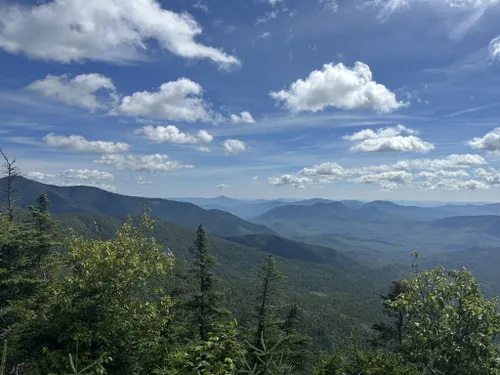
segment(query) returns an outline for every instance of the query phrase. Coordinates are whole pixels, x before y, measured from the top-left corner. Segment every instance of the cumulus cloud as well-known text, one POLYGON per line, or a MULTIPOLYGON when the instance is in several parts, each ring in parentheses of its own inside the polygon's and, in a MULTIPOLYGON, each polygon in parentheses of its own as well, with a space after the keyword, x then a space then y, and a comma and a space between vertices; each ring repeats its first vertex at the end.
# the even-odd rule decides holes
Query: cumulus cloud
POLYGON ((177 56, 188 59, 208 59, 225 68, 239 65, 240 61, 235 57, 225 53, 220 49, 207 46, 196 41, 196 37, 202 33, 202 28, 192 16, 186 13, 176 13, 162 8, 160 3, 154 0, 54 0, 42 2, 34 6, 14 5, 8 7, 4 5, 0 10, 0 47, 12 54, 23 53, 32 58, 68 63, 92 60, 111 62, 123 62, 143 60, 151 41, 156 42, 159 47, 177 56))
POLYGON ((412 174, 405 171, 392 171, 388 172, 384 172, 376 174, 367 174, 351 180, 352 181, 357 183, 370 184, 379 184, 382 190, 393 190, 401 186, 406 185, 411 182, 413 178, 412 174))
POLYGON ((480 181, 474 180, 468 180, 448 179, 444 179, 437 182, 425 181, 420 184, 420 187, 427 190, 440 190, 449 191, 468 190, 487 189, 490 187, 485 183, 480 181))
POLYGON ((101 188, 107 190, 114 191, 117 189, 112 185, 108 183, 114 180, 114 175, 110 173, 103 171, 87 169, 70 169, 57 174, 48 174, 40 172, 29 172, 26 176, 30 179, 38 181, 43 183, 61 186, 71 186, 80 185, 91 186, 101 188))
POLYGON ((372 139, 369 139, 351 147, 350 150, 360 152, 414 152, 425 153, 434 149, 434 145, 424 141, 418 137, 412 136, 396 136, 396 137, 372 139))
POLYGON ((490 57, 495 60, 499 60, 500 62, 500 36, 498 36, 491 41, 489 45, 489 49, 490 57))
POLYGON ((223 142, 224 153, 227 155, 232 154, 237 154, 243 152, 247 150, 247 145, 242 141, 234 139, 228 139, 223 142))
POLYGON ((127 154, 129 155, 115 154, 109 155, 102 155, 100 159, 94 161, 95 163, 107 165, 111 165, 121 170, 153 173, 173 171, 182 168, 193 168, 193 165, 184 165, 177 161, 170 161, 168 156, 163 154, 139 155, 127 154))
POLYGON ((469 177, 470 175, 467 171, 463 170, 440 170, 436 171, 426 171, 420 172, 416 175, 419 177, 425 178, 431 180, 433 180, 443 178, 454 178, 469 177))
POLYGON ((136 184, 141 185, 147 185, 152 184, 152 181, 148 180, 142 176, 138 176, 134 178, 136 179, 135 180, 136 184))
POLYGON ((268 0, 268 2, 271 6, 275 6, 280 2, 284 0, 282 0, 268 0))
POLYGON ((49 74, 43 79, 33 82, 27 88, 49 98, 69 105, 87 109, 91 111, 110 108, 117 103, 118 97, 116 93, 116 89, 112 81, 108 78, 99 74, 92 73, 90 74, 84 74, 71 78, 67 75, 55 76, 49 74))
POLYGON ((135 93, 130 96, 125 96, 117 107, 110 111, 110 115, 136 116, 157 118, 164 120, 174 120, 191 122, 200 121, 212 121, 212 116, 207 104, 202 97, 203 93, 203 88, 197 83, 185 78, 181 78, 176 81, 168 82, 162 84, 157 92, 144 91, 135 93))
POLYGON ((78 152, 85 153, 110 154, 116 154, 125 152, 129 150, 129 144, 125 143, 102 141, 88 141, 82 136, 77 135, 63 136, 51 133, 43 137, 44 144, 49 147, 78 152))
POLYGON ((475 150, 480 151, 486 151, 496 153, 500 152, 500 127, 496 128, 482 137, 477 137, 469 141, 468 140, 468 145, 475 150))
POLYGON ((255 123, 255 121, 250 113, 246 111, 242 112, 241 111, 239 115, 235 114, 231 114, 230 118, 232 122, 232 123, 236 124, 243 123, 251 124, 255 123))
POLYGON ((290 85, 289 89, 276 92, 270 92, 270 96, 278 102, 283 102, 288 109, 294 112, 317 112, 329 107, 351 110, 356 109, 370 109, 380 113, 388 113, 402 107, 406 104, 397 100, 396 95, 383 85, 373 81, 372 74, 369 66, 361 62, 356 62, 353 68, 347 67, 341 63, 337 64, 325 64, 322 69, 311 72, 306 79, 300 79, 290 85))
POLYGON ((254 176, 253 178, 252 176, 252 180, 256 181, 257 180, 260 178, 258 176, 254 176))
POLYGON ((388 168, 400 170, 437 170, 449 168, 466 168, 478 165, 483 165, 487 164, 486 160, 482 156, 473 154, 453 154, 441 159, 418 159, 399 161, 388 168))
POLYGON ((279 177, 272 177, 268 180, 270 184, 276 186, 291 185, 297 187, 301 189, 304 189, 305 185, 313 182, 313 179, 306 177, 299 176, 290 174, 286 174, 279 177))
POLYGON ((350 141, 362 141, 370 139, 374 139, 387 138, 394 137, 402 134, 417 135, 418 131, 411 129, 399 124, 399 125, 392 127, 380 128, 375 130, 369 129, 365 129, 350 135, 343 136, 342 139, 350 141))
POLYGON ((201 129, 196 135, 181 132, 177 127, 171 125, 154 127, 150 125, 148 125, 134 131, 135 134, 143 134, 151 143, 167 143, 188 144, 211 143, 214 137, 206 131, 201 129))
POLYGON ((417 137, 418 132, 412 129, 407 128, 401 124, 394 127, 381 128, 377 130, 367 129, 343 137, 344 140, 358 142, 350 148, 351 151, 364 152, 416 152, 425 153, 434 149, 434 145, 417 137))
POLYGON ((485 169, 483 168, 479 168, 475 170, 474 171, 474 175, 482 180, 482 181, 491 186, 500 186, 500 171, 496 170, 492 168, 485 169))
POLYGON ((230 186, 226 184, 220 184, 216 186, 218 189, 223 190, 228 188, 230 186))
MULTIPOLYGON (((392 190, 404 186, 415 186, 424 188, 443 189, 447 182, 439 183, 441 181, 454 181, 459 188, 470 189, 473 183, 458 184, 456 181, 464 181, 460 178, 469 178, 470 174, 466 169, 485 164, 485 159, 478 155, 465 154, 461 155, 454 154, 442 159, 422 159, 404 160, 388 165, 376 165, 353 168, 345 168, 334 162, 329 162, 302 169, 296 173, 268 178, 269 184, 277 186, 288 185, 303 188, 307 185, 315 186, 328 184, 338 181, 367 184, 378 184, 382 190, 392 190)), ((488 184, 486 174, 480 175, 481 168, 474 174, 484 180, 483 184, 488 184)), ((494 172, 490 171, 486 173, 492 181, 497 178, 494 172)), ((480 189, 481 184, 475 184, 480 189)), ((500 180, 500 173, 498 179, 500 180)))

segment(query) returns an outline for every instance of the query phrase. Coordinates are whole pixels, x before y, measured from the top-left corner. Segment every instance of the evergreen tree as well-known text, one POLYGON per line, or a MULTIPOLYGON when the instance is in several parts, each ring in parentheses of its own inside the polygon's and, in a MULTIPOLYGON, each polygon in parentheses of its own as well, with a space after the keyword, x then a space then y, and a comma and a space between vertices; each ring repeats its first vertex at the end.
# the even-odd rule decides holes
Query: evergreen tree
POLYGON ((396 310, 391 303, 395 301, 401 295, 407 290, 402 280, 396 280, 391 283, 388 295, 380 295, 380 297, 383 301, 383 309, 384 313, 388 318, 390 322, 389 323, 383 322, 374 323, 372 327, 376 334, 372 342, 376 347, 380 347, 388 349, 394 349, 402 344, 402 329, 404 321, 404 316, 402 310, 396 310))
POLYGON ((216 281, 213 269, 216 263, 215 259, 211 254, 208 237, 201 223, 197 230, 196 237, 193 247, 190 249, 193 256, 192 265, 192 271, 195 276, 196 284, 196 291, 187 305, 191 312, 192 319, 198 330, 199 337, 201 341, 207 341, 214 324, 223 316, 227 315, 227 311, 221 308, 220 305, 222 298, 222 294, 216 290, 216 281))
POLYGON ((263 348, 263 339, 271 339, 272 334, 276 332, 276 328, 279 326, 279 321, 275 319, 272 313, 273 306, 272 304, 278 281, 283 280, 284 276, 277 268, 273 256, 269 255, 265 263, 262 268, 262 281, 257 308, 257 327, 254 340, 254 344, 256 348, 262 350, 263 348))
POLYGON ((9 159, 4 152, 0 148, 0 152, 4 159, 4 163, 2 165, 3 172, 6 182, 4 189, 5 199, 5 209, 8 220, 11 222, 14 220, 15 210, 15 184, 16 180, 20 175, 20 169, 16 165, 16 159, 9 159))

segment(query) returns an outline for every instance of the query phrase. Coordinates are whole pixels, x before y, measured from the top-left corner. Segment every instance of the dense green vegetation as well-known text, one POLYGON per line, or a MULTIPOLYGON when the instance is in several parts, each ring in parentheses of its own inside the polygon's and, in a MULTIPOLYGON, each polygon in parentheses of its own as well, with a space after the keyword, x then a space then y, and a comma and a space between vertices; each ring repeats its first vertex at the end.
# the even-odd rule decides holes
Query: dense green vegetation
MULTIPOLYGON (((14 207, 14 200, 7 199, 0 220, 0 336, 2 351, 0 374, 166 374, 335 375, 500 374, 500 352, 494 340, 500 330, 500 317, 496 301, 485 298, 471 272, 463 268, 446 272, 442 266, 422 272, 415 261, 412 274, 397 265, 383 268, 369 267, 329 247, 304 243, 270 233, 257 233, 221 238, 208 236, 206 223, 194 229, 150 217, 145 213, 124 218, 93 213, 59 213, 51 216, 50 193, 40 191, 34 205, 24 208, 14 207), (384 293, 390 280, 406 275, 392 284, 388 293, 384 293)), ((464 262, 472 257, 470 249, 456 252, 457 258, 446 258, 451 252, 442 254, 441 263, 464 262)), ((480 267, 494 281, 494 268, 475 259, 471 266, 480 267)), ((486 248, 475 253, 489 255, 494 259, 493 250, 486 248)), ((424 257, 420 264, 432 266, 436 259, 428 260, 424 257)), ((487 294, 495 294, 492 281, 487 286, 487 294)), ((339 246, 350 238, 339 236, 339 246)), ((441 228, 455 224, 454 218, 441 228)))

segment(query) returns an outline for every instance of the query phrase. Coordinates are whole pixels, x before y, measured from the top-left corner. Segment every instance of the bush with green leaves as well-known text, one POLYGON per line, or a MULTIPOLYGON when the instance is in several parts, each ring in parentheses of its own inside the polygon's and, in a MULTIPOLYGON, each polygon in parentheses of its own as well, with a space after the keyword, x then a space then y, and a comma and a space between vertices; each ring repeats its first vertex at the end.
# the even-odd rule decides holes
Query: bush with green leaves
POLYGON ((57 272, 37 298, 38 306, 24 325, 24 340, 32 355, 27 359, 34 373, 66 373, 70 371, 68 355, 75 352, 82 368, 98 361, 99 365, 91 369, 93 374, 149 374, 156 361, 164 355, 166 350, 163 344, 169 329, 171 301, 162 288, 154 288, 153 280, 168 273, 174 261, 167 256, 155 240, 147 235, 155 224, 147 215, 143 215, 141 224, 135 227, 130 220, 124 223, 112 240, 91 240, 74 236, 68 239, 66 245, 67 251, 61 258, 57 272))
POLYGON ((399 350, 407 362, 415 364, 423 374, 462 375, 479 375, 498 374, 499 351, 494 342, 495 337, 500 331, 500 317, 497 300, 487 300, 480 291, 480 286, 471 273, 464 268, 446 272, 442 266, 433 270, 417 272, 409 279, 403 281, 405 290, 394 301, 388 301, 389 308, 402 313, 405 318, 402 328, 402 342, 399 350))

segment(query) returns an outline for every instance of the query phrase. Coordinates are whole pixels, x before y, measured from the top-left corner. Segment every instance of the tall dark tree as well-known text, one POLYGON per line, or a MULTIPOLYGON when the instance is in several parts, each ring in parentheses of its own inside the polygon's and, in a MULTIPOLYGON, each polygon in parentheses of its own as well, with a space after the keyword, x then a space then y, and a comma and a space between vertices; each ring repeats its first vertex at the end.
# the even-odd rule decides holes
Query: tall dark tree
POLYGON ((213 269, 216 263, 215 259, 211 254, 210 246, 208 237, 201 223, 197 230, 197 234, 192 248, 190 249, 193 256, 192 265, 193 263, 193 271, 197 285, 195 293, 187 305, 193 313, 193 320, 198 329, 200 340, 206 342, 209 338, 209 334, 212 329, 213 325, 221 316, 225 315, 226 311, 219 306, 222 299, 222 294, 216 290, 216 281, 213 269))
POLYGON ((396 299, 406 291, 405 284, 400 280, 395 280, 391 283, 388 295, 380 295, 380 297, 383 301, 384 314, 388 317, 389 322, 380 322, 373 324, 372 328, 376 334, 372 342, 375 346, 390 349, 394 349, 402 344, 402 329, 404 322, 404 316, 402 311, 393 307, 392 302, 396 301, 396 299))
POLYGON ((284 275, 277 269, 273 256, 269 255, 261 268, 259 277, 260 285, 256 306, 255 316, 256 320, 256 327, 251 338, 253 342, 249 344, 248 357, 247 364, 249 373, 253 375, 258 374, 267 375, 288 373, 289 366, 285 363, 283 346, 286 336, 283 329, 285 324, 282 319, 279 319, 276 314, 277 287, 280 280, 284 279, 284 275))
POLYGON ((45 191, 43 191, 37 199, 38 206, 29 206, 29 209, 32 215, 36 229, 41 232, 45 232, 50 230, 53 224, 49 212, 50 205, 50 201, 45 191))
POLYGON ((15 186, 16 178, 20 176, 20 169, 16 165, 16 159, 9 159, 5 153, 0 148, 0 152, 4 159, 2 166, 3 174, 6 179, 6 182, 3 193, 5 194, 5 208, 7 217, 10 222, 14 221, 15 207, 15 186))
POLYGON ((278 281, 284 279, 284 275, 277 269, 273 256, 269 255, 265 263, 262 268, 262 282, 259 297, 259 303, 257 307, 257 328, 255 338, 255 347, 262 350, 262 338, 266 336, 267 331, 275 328, 277 321, 272 317, 273 299, 274 298, 278 281))

